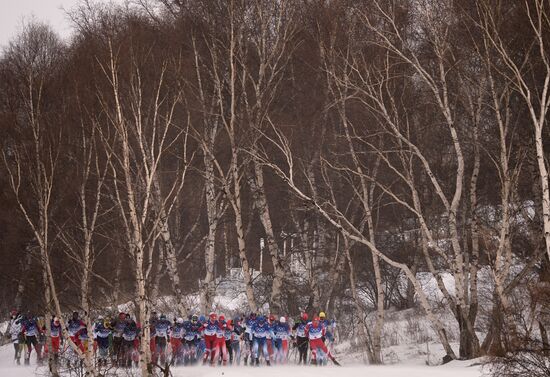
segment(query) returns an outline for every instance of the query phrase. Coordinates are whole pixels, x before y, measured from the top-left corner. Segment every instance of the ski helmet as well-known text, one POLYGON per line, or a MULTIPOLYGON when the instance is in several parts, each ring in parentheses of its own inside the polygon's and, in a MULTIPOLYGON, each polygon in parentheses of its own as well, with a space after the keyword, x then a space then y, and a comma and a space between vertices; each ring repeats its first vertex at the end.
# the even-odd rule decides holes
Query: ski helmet
POLYGON ((321 311, 319 314, 320 319, 322 319, 326 318, 326 316, 325 312, 321 311))
POLYGON ((181 318, 177 318, 176 323, 181 324, 185 323, 184 322, 184 319, 180 317, 181 318))
POLYGON ((280 317, 280 322, 282 323, 286 323, 286 318, 283 316, 280 317))

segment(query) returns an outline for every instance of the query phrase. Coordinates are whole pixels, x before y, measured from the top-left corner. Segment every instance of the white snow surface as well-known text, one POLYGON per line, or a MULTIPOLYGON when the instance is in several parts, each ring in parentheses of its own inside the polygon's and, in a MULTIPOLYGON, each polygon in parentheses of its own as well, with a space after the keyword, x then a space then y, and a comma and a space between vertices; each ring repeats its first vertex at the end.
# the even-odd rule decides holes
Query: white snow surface
MULTIPOLYGON (((483 375, 480 366, 475 364, 475 361, 455 361, 442 366, 430 366, 418 364, 411 363, 377 366, 370 366, 362 364, 358 361, 347 363, 341 367, 331 366, 319 367, 290 365, 286 366, 262 367, 204 367, 200 366, 192 367, 181 367, 173 369, 173 377, 256 377, 260 376, 265 377, 297 376, 304 377, 327 377, 341 374, 347 377, 362 377, 366 376, 389 377, 479 377, 483 375)), ((46 368, 38 368, 34 365, 35 359, 31 357, 31 366, 16 366, 13 361, 13 349, 11 345, 0 346, 0 376, 15 377, 48 376, 46 368)), ((136 370, 131 375, 139 376, 139 372, 136 370)), ((122 372, 121 376, 128 374, 122 372)))

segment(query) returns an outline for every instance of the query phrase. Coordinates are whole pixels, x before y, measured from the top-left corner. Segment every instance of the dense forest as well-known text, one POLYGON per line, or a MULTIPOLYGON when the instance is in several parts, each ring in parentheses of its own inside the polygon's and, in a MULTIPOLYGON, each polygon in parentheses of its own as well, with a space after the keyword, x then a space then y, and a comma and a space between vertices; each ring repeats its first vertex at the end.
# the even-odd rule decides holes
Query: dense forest
MULTIPOLYGON (((122 6, 101 6, 85 1, 70 12, 76 33, 65 43, 45 23, 29 22, 0 56, 0 310, 6 314, 12 307, 44 313, 46 320, 77 309, 87 313, 132 300, 140 323, 145 324, 159 296, 174 296, 181 315, 192 314, 188 295, 199 295, 202 314, 211 310, 218 280, 240 269, 249 310, 290 314, 325 310, 333 317, 347 316, 359 324, 348 330, 363 343, 370 363, 380 363, 382 328, 387 311, 415 308, 430 321, 449 359, 510 355, 519 350, 547 353, 550 321, 550 195, 549 186, 550 128, 546 122, 550 99, 550 3, 546 0, 293 0, 149 0, 122 6), (440 313, 450 312, 459 329, 459 349, 453 349, 440 313), (434 303, 418 276, 432 275, 442 300, 434 303), (477 278, 485 270, 491 283, 481 286, 477 278)), ((147 346, 143 341, 142 374, 148 376, 147 346)))

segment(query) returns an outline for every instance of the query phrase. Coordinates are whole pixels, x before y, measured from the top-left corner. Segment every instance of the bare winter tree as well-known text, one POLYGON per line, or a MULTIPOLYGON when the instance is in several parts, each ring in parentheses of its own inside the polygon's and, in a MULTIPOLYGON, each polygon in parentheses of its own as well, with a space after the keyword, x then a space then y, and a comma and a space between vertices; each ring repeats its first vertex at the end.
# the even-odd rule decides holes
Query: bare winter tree
POLYGON ((104 145, 113 156, 110 163, 116 201, 122 219, 130 253, 133 259, 136 282, 137 317, 143 328, 140 352, 140 368, 143 376, 153 374, 149 341, 150 337, 149 318, 151 304, 147 287, 152 278, 151 274, 153 263, 161 263, 158 259, 158 240, 163 236, 166 243, 167 219, 175 204, 175 199, 184 185, 187 166, 187 146, 186 117, 183 124, 178 122, 175 116, 176 110, 181 101, 181 91, 177 88, 167 88, 168 62, 161 62, 160 69, 150 78, 145 76, 143 65, 147 63, 147 58, 130 54, 129 61, 120 61, 111 42, 109 45, 109 54, 106 63, 100 63, 111 92, 98 92, 103 110, 108 116, 106 120, 107 125, 113 132, 109 135, 104 131, 104 145), (175 147, 183 149, 183 167, 171 175, 166 189, 162 193, 158 181, 170 153, 175 147))
MULTIPOLYGON (((3 158, 9 177, 9 182, 19 208, 32 232, 34 239, 39 248, 43 275, 46 331, 50 349, 52 349, 50 324, 53 312, 60 318, 63 326, 63 336, 71 348, 84 362, 86 370, 90 375, 97 376, 97 372, 90 358, 81 351, 68 336, 63 318, 58 292, 52 271, 53 231, 52 223, 56 193, 62 181, 59 172, 59 167, 62 163, 61 150, 63 135, 63 128, 59 126, 60 119, 47 110, 51 100, 48 96, 58 73, 62 46, 56 35, 46 25, 35 23, 27 24, 18 40, 11 44, 8 54, 9 63, 17 80, 16 88, 20 104, 19 120, 16 124, 18 132, 17 139, 4 149, 3 158), (22 186, 29 184, 32 188, 30 195, 23 195, 22 186)), ((49 369, 53 376, 59 376, 58 366, 52 351, 49 355, 49 369)))

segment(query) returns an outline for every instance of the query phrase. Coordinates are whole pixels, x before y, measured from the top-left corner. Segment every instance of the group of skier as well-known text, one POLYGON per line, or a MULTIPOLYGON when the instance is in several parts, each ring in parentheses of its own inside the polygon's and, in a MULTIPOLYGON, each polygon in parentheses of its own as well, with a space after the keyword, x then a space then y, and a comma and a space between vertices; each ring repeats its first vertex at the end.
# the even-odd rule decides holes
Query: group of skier
MULTIPOLYGON (((265 316, 253 313, 228 319, 222 314, 211 313, 207 316, 193 314, 185 318, 177 317, 170 321, 166 315, 153 312, 149 320, 150 340, 149 345, 153 364, 192 365, 202 362, 203 365, 240 365, 242 355, 244 365, 259 365, 262 358, 266 365, 288 363, 290 345, 294 345, 298 353, 298 364, 324 364, 329 358, 334 364, 339 365, 329 349, 334 341, 335 322, 327 319, 325 313, 321 312, 310 320, 307 313, 302 313, 297 321, 291 326, 286 316, 276 317, 272 314, 265 316), (312 351, 308 362, 308 350, 312 351)), ((82 353, 92 352, 99 366, 110 364, 121 367, 130 367, 139 363, 139 350, 142 334, 142 327, 127 313, 120 312, 115 319, 99 316, 91 327, 92 334, 90 338, 86 324, 77 311, 66 321, 66 331, 71 340, 72 348, 63 339, 63 330, 59 318, 55 317, 50 322, 51 348, 56 361, 60 354, 76 355, 79 349, 82 353)), ((43 318, 34 316, 29 312, 24 315, 13 309, 7 334, 11 338, 15 351, 14 360, 19 364, 24 350, 24 364, 29 365, 32 351, 35 350, 39 364, 49 352, 46 340, 46 326, 43 318)))

